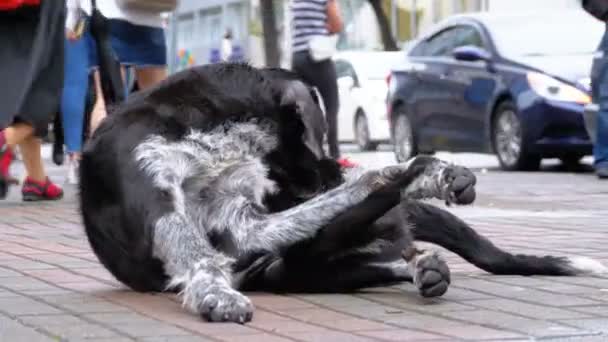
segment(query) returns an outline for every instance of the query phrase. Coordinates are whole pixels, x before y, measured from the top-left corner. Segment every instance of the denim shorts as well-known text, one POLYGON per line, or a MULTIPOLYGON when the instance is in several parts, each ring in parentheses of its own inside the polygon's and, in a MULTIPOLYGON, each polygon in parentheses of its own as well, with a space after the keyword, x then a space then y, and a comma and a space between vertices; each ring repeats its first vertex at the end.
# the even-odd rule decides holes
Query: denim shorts
POLYGON ((153 66, 167 66, 167 49, 164 29, 156 27, 136 25, 120 19, 110 19, 110 34, 111 44, 121 64, 128 66, 142 67, 153 66))

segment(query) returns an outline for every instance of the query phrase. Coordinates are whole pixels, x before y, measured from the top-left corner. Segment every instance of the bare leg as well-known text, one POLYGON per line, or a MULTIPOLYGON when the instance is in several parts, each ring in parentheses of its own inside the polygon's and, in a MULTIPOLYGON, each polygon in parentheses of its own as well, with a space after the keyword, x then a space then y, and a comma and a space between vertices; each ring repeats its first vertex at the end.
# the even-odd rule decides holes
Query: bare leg
POLYGON ((167 77, 167 67, 146 67, 144 68, 136 68, 136 74, 137 80, 140 90, 146 89, 157 84, 163 80, 167 77))
POLYGON ((23 140, 19 145, 25 167, 27 171, 28 176, 33 180, 40 182, 46 182, 46 175, 43 164, 41 154, 41 142, 39 138, 33 136, 29 136, 29 137, 23 140))
POLYGON ((12 148, 16 145, 20 144, 25 139, 33 135, 34 130, 32 126, 27 124, 19 123, 8 127, 4 131, 5 137, 7 145, 12 148))
POLYGON ((90 132, 90 136, 95 131, 101 122, 107 115, 103 96, 103 92, 101 86, 99 71, 95 71, 94 76, 96 96, 96 101, 93 108, 91 115, 90 132))

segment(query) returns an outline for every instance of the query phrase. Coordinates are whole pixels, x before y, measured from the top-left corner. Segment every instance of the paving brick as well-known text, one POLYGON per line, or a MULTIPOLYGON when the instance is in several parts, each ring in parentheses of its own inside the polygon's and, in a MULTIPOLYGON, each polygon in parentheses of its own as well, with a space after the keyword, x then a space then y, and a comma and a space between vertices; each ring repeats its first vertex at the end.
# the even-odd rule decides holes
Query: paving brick
POLYGON ((98 325, 87 323, 68 325, 48 325, 43 328, 54 335, 70 341, 76 339, 88 339, 121 337, 120 335, 108 329, 98 325))
POLYGON ((315 305, 298 299, 285 296, 279 296, 267 294, 255 294, 249 296, 255 306, 258 307, 267 308, 271 307, 275 310, 300 309, 307 308, 314 308, 315 305))
POLYGON ((329 330, 324 332, 306 333, 294 333, 290 334, 290 337, 303 341, 312 342, 330 341, 335 342, 364 342, 377 341, 377 338, 358 336, 351 334, 339 332, 331 331, 329 330))
POLYGON ((596 318, 592 319, 562 320, 563 323, 581 328, 590 331, 594 332, 598 332, 606 335, 608 341, 608 320, 601 318, 596 318))
POLYGON ((594 316, 599 316, 603 317, 608 318, 608 304, 604 304, 606 305, 591 306, 575 307, 571 307, 570 310, 591 315, 594 316))
MULTIPOLYGON (((211 342, 215 340, 213 340, 198 336, 165 336, 161 337, 152 337, 138 338, 137 341, 144 342, 211 342)), ((91 342, 97 342, 96 340, 91 342)))
POLYGON ((22 274, 20 273, 9 269, 3 268, 0 267, 0 278, 9 277, 15 277, 22 276, 22 274))
POLYGON ((62 312, 58 309, 53 307, 26 297, 6 297, 4 298, 0 298, 0 311, 4 312, 10 315, 18 316, 21 315, 44 314, 57 314, 62 312))
POLYGON ((465 319, 470 322, 449 320, 444 318, 414 313, 408 313, 399 315, 383 320, 386 322, 400 327, 414 329, 432 333, 460 338, 470 338, 474 337, 480 339, 505 339, 523 337, 521 333, 501 330, 497 325, 493 328, 482 326, 485 322, 476 322, 471 319, 461 318, 464 313, 471 313, 476 311, 467 311, 463 312, 452 312, 447 314, 460 319, 465 319))
POLYGON ((0 315, 0 341, 16 341, 39 342, 46 342, 57 341, 57 339, 53 337, 44 334, 30 327, 27 327, 19 323, 4 316, 0 315))
POLYGON ((190 332, 166 323, 157 321, 146 323, 128 321, 122 324, 112 324, 111 326, 116 330, 133 337, 144 337, 165 336, 169 336, 190 335, 190 332))
POLYGON ((489 300, 482 300, 467 302, 472 305, 490 310, 500 311, 533 318, 541 317, 545 320, 562 319, 588 318, 589 314, 579 313, 569 310, 527 303, 519 301, 504 299, 491 299, 489 300))
POLYGON ((261 329, 262 330, 286 334, 284 333, 299 332, 314 332, 325 331, 326 329, 318 326, 306 323, 293 320, 273 321, 265 321, 256 319, 247 326, 261 329))
POLYGON ((542 320, 538 320, 487 310, 478 310, 476 311, 454 312, 444 314, 444 316, 460 320, 468 321, 477 324, 489 326, 493 326, 499 329, 506 329, 524 334, 528 336, 540 337, 563 336, 573 335, 589 333, 583 329, 574 328, 561 324, 542 320))
POLYGON ((241 335, 224 337, 224 338, 220 337, 220 340, 230 342, 280 342, 295 341, 286 337, 282 337, 270 334, 254 334, 252 335, 241 335))
POLYGON ((416 331, 404 329, 383 329, 385 330, 371 331, 358 331, 357 334, 365 336, 375 338, 387 341, 422 341, 426 340, 439 341, 447 341, 451 339, 444 336, 416 331))
POLYGON ((29 325, 41 327, 56 325, 73 325, 84 324, 87 322, 75 316, 65 314, 43 315, 36 315, 22 316, 18 319, 23 322, 29 325))

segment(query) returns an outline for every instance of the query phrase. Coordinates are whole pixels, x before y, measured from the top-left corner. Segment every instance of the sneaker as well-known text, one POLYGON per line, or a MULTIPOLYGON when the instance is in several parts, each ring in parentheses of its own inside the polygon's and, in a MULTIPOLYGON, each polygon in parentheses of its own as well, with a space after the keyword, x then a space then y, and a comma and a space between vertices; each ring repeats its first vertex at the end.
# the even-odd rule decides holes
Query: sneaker
POLYGON ((342 159, 338 159, 337 161, 343 169, 344 168, 353 168, 359 166, 358 164, 351 161, 350 159, 346 158, 340 158, 342 159))
POLYGON ((77 158, 70 157, 68 161, 68 165, 67 174, 66 180, 67 184, 73 185, 77 185, 79 182, 78 175, 78 171, 80 162, 77 158))
POLYGON ((56 200, 60 200, 63 196, 63 190, 58 186, 51 182, 47 176, 45 182, 41 182, 33 180, 27 176, 22 189, 22 195, 23 201, 33 201, 56 200))
POLYGON ((12 151, 7 144, 4 134, 4 131, 0 131, 0 199, 3 199, 7 197, 9 187, 13 182, 13 178, 9 174, 9 170, 13 159, 13 155, 12 151))

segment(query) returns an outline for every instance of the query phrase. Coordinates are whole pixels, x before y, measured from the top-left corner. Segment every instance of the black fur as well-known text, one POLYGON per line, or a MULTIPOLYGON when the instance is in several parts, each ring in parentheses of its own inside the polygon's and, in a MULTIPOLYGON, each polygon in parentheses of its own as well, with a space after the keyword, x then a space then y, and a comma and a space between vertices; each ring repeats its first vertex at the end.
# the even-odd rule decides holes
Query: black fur
MULTIPOLYGON (((80 202, 87 236, 94 251, 106 268, 120 281, 137 291, 164 291, 169 281, 162 262, 153 255, 152 242, 154 231, 152 223, 172 209, 168 194, 155 190, 150 178, 143 176, 133 157, 133 151, 148 135, 157 134, 171 141, 179 141, 192 128, 207 131, 231 121, 249 120, 255 118, 276 124, 279 147, 264 157, 271 179, 278 184, 279 192, 265 198, 263 211, 277 212, 290 208, 345 182, 339 164, 315 152, 314 143, 319 144, 325 129, 320 111, 302 110, 295 102, 285 101, 286 84, 298 78, 287 71, 275 69, 257 69, 241 64, 217 64, 187 70, 174 75, 153 89, 133 94, 102 123, 85 148, 80 168, 80 202)), ((403 251, 413 247, 413 239, 436 243, 456 253, 485 270, 499 274, 523 274, 570 275, 577 273, 569 267, 567 259, 548 257, 513 256, 499 249, 456 217, 442 209, 415 201, 401 201, 399 189, 376 192, 359 205, 334 219, 312 239, 304 240, 276 253, 262 250, 240 255, 235 250, 233 238, 230 233, 210 234, 207 238, 215 249, 237 258, 233 271, 240 290, 299 291, 312 292, 345 291, 402 281, 412 281, 411 276, 396 273, 375 265, 400 259, 403 251), (375 241, 383 242, 381 251, 357 250, 375 241)), ((441 279, 420 285, 423 295, 441 295, 447 288, 450 273, 445 265, 430 259, 436 264, 428 269, 439 270, 444 282, 441 288, 427 291, 441 279)), ((462 192, 468 202, 472 201, 471 188, 465 187, 462 192)), ((425 159, 421 158, 420 171, 414 164, 412 177, 421 172, 425 159)))

